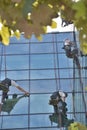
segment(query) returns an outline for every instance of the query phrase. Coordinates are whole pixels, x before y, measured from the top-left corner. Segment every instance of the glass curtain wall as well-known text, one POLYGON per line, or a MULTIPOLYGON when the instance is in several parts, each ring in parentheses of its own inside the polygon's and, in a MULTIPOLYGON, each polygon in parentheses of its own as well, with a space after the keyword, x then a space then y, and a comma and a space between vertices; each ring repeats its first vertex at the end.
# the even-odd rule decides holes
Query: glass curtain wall
MULTIPOLYGON (((0 129, 5 130, 40 130, 56 130, 61 129, 58 126, 59 122, 54 121, 50 120, 50 116, 54 113, 54 109, 52 105, 49 105, 49 99, 53 92, 60 90, 64 91, 68 93, 68 96, 66 100, 68 111, 67 110, 67 115, 69 119, 75 118, 75 116, 78 122, 79 121, 84 122, 84 111, 82 96, 82 92, 80 89, 80 93, 78 93, 80 84, 80 78, 78 73, 78 69, 75 65, 75 69, 74 66, 73 60, 72 58, 68 58, 65 54, 65 52, 62 48, 64 44, 64 40, 68 38, 73 42, 79 42, 77 38, 76 41, 75 41, 73 32, 65 32, 61 33, 49 33, 45 35, 43 35, 43 40, 39 41, 33 36, 29 39, 25 39, 22 34, 20 40, 18 40, 15 38, 11 38, 10 41, 10 45, 8 46, 4 46, 0 43, 0 80, 2 80, 7 77, 8 78, 15 80, 18 84, 26 90, 30 92, 30 97, 24 96, 24 94, 15 88, 11 86, 9 91, 8 94, 8 101, 4 104, 3 105, 0 117, 0 129), (18 94, 17 95, 16 99, 12 99, 14 94, 18 94), (73 97, 73 89, 77 96, 73 97), (76 115, 77 113, 82 118, 80 118, 76 117, 76 115), (81 101, 79 101, 79 109, 78 106, 78 100, 80 100, 81 97, 81 101)), ((82 57, 80 62, 82 62, 83 58, 82 57)), ((84 73, 84 79, 85 77, 85 71, 84 73)))

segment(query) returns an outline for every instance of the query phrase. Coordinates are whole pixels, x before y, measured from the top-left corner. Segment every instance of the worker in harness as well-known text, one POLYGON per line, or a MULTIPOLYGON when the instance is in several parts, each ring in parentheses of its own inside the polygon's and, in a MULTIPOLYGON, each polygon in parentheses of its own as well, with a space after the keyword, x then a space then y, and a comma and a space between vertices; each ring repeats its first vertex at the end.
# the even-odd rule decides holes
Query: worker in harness
POLYGON ((67 110, 67 104, 65 100, 66 100, 67 94, 68 93, 59 90, 59 91, 54 92, 50 97, 49 104, 53 106, 54 110, 54 113, 53 114, 49 116, 51 122, 53 122, 58 123, 58 127, 65 127, 66 125, 66 127, 75 120, 71 119, 68 119, 67 116, 67 112, 68 108, 67 110))
POLYGON ((5 99, 8 98, 9 87, 11 86, 15 87, 22 92, 27 96, 29 96, 29 92, 28 92, 18 85, 15 81, 8 78, 6 78, 0 82, 0 113, 1 111, 1 107, 5 99))
POLYGON ((78 54, 78 50, 73 42, 72 42, 68 39, 66 39, 64 43, 64 46, 61 48, 65 50, 66 54, 67 57, 71 58, 75 57, 73 56, 78 54))
POLYGON ((79 70, 81 68, 80 65, 78 57, 78 50, 73 42, 72 42, 68 39, 66 39, 64 43, 64 46, 61 48, 64 49, 67 57, 69 58, 73 58, 75 63, 76 63, 76 64, 79 70))
POLYGON ((67 98, 67 93, 60 90, 55 92, 51 95, 49 102, 49 104, 54 106, 54 112, 57 113, 58 113, 58 106, 57 106, 59 101, 65 102, 66 96, 67 98))

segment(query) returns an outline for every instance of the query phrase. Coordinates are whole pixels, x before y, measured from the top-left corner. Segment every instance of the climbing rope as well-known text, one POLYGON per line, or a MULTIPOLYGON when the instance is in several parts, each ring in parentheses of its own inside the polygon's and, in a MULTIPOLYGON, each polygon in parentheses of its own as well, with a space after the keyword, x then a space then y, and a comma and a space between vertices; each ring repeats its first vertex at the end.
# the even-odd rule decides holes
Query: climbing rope
MULTIPOLYGON (((54 70, 56 83, 56 89, 57 91, 60 87, 60 78, 59 81, 59 87, 58 84, 57 78, 57 74, 56 67, 57 69, 56 65, 56 62, 59 63, 58 60, 58 55, 56 58, 57 52, 57 46, 56 44, 58 43, 55 44, 54 39, 54 34, 52 34, 52 38, 53 46, 53 54, 54 66, 54 70), (56 45, 56 47, 54 46, 56 45)), ((60 113, 58 116, 59 116, 59 121, 58 122, 60 130, 62 130, 61 127, 62 122, 60 113)), ((59 75, 59 68, 58 70, 58 77, 59 75)), ((59 64, 58 65, 59 67, 59 64)))
MULTIPOLYGON (((80 86, 82 93, 82 97, 84 105, 85 113, 86 113, 87 108, 86 107, 86 103, 84 95, 84 90, 82 78, 81 73, 81 67, 77 66, 78 70, 79 77, 80 81, 80 86)), ((74 26, 73 32, 73 36, 75 44, 76 44, 76 37, 75 32, 75 28, 74 26)), ((78 58, 78 61, 80 64, 79 60, 78 58)))
MULTIPOLYGON (((30 64, 31 62, 30 63, 31 59, 30 60, 31 56, 30 52, 32 51, 30 51, 31 45, 30 47, 31 43, 31 40, 29 38, 28 48, 29 54, 29 58, 28 56, 29 60, 29 71, 31 66, 30 64)), ((28 126, 30 126, 30 115, 29 117, 30 113, 30 98, 28 98, 28 126)), ((31 88, 30 79, 30 72, 31 74, 30 70, 28 74, 29 78, 29 93, 30 91, 30 86, 31 88)))
MULTIPOLYGON (((74 83, 75 79, 75 67, 76 69, 75 65, 76 63, 77 67, 80 81, 80 86, 82 93, 82 98, 84 105, 86 116, 86 124, 87 122, 87 112, 86 101, 84 93, 83 83, 82 79, 81 70, 80 62, 79 61, 78 56, 74 56, 73 59, 73 80, 74 78, 73 83, 73 90, 72 94, 73 100, 73 107, 74 117, 75 115, 75 106, 74 102, 75 98, 75 91, 74 86, 75 88, 75 81, 74 83)), ((73 24, 73 38, 75 42, 76 47, 77 49, 76 38, 75 31, 75 27, 73 24)), ((63 21, 62 20, 62 25, 63 23, 64 22, 66 23, 66 21, 63 21)), ((64 26, 67 26, 69 24, 65 24, 64 26)))
POLYGON ((75 99, 75 64, 73 59, 73 88, 72 93, 73 105, 73 111, 74 119, 76 119, 75 110, 75 101, 74 103, 75 99))
MULTIPOLYGON (((58 77, 59 85, 58 89, 61 89, 60 77, 59 64, 59 60, 57 48, 58 48, 57 41, 57 36, 55 34, 56 38, 55 36, 56 41, 55 39, 56 43, 55 41, 56 49, 56 53, 57 57, 56 58, 58 70, 57 73, 58 71, 58 77)), ((55 61, 55 63, 56 63, 56 62, 55 61)))
POLYGON ((54 71, 56 84, 56 89, 57 91, 59 87, 58 84, 57 76, 56 67, 57 69, 56 62, 56 58, 57 50, 55 48, 54 35, 53 33, 52 35, 52 39, 53 45, 52 43, 53 47, 53 57, 54 67, 54 71))
MULTIPOLYGON (((87 125, 87 101, 86 97, 87 99, 87 94, 86 89, 84 89, 85 93, 84 91, 84 95, 86 103, 86 127, 87 125)), ((85 79, 85 85, 86 87, 86 83, 87 83, 85 79)), ((86 63, 86 57, 85 59, 85 65, 86 63)), ((86 72, 85 70, 85 74, 86 76, 86 72)), ((83 63, 83 62, 82 61, 82 63, 83 63)))
MULTIPOLYGON (((75 76, 75 64, 76 64, 78 69, 80 70, 80 65, 79 60, 76 54, 73 58, 73 87, 72 92, 73 106, 73 110, 74 120, 76 120, 75 109, 75 81, 76 83, 75 76)), ((75 45, 77 49, 76 39, 75 30, 75 26, 73 29, 73 40, 75 44, 75 45)))

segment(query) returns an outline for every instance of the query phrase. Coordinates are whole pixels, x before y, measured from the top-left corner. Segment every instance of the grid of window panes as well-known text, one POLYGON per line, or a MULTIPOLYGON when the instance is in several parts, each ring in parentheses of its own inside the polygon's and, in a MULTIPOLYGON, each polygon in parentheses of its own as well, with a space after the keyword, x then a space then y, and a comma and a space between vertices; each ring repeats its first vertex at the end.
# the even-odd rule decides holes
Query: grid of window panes
MULTIPOLYGON (((57 130, 58 128, 58 122, 51 122, 50 117, 54 112, 53 106, 49 105, 49 100, 52 93, 56 91, 60 90, 64 91, 68 93, 68 96, 66 100, 68 110, 67 113, 68 118, 71 119, 75 116, 77 117, 77 121, 85 122, 83 102, 82 99, 82 92, 80 89, 80 81, 79 77, 78 70, 76 67, 74 72, 73 67, 73 59, 70 59, 66 57, 64 49, 62 49, 64 42, 65 39, 68 38, 73 42, 80 42, 74 36, 74 32, 65 32, 61 33, 49 33, 45 35, 42 36, 43 40, 39 41, 33 36, 29 39, 25 39, 22 35, 19 41, 15 38, 11 38, 10 41, 10 45, 8 46, 4 46, 0 43, 0 80, 5 79, 3 78, 7 77, 14 80, 22 87, 26 90, 30 92, 30 97, 23 96, 23 93, 11 86, 10 89, 8 98, 9 100, 5 106, 2 110, 0 117, 0 129, 7 130, 39 130, 57 130), (73 98, 72 93, 73 91, 73 87, 76 92, 76 96, 73 98), (17 99, 14 101, 12 96, 13 94, 17 94, 17 99), (78 93, 79 89, 81 91, 78 93), (78 103, 78 100, 82 100, 80 101, 78 103), (75 75, 72 73, 75 72, 75 75)), ((85 82, 85 72, 83 72, 83 79, 85 82)), ((80 57, 81 63, 83 63, 84 57, 82 57, 81 59, 80 57)))

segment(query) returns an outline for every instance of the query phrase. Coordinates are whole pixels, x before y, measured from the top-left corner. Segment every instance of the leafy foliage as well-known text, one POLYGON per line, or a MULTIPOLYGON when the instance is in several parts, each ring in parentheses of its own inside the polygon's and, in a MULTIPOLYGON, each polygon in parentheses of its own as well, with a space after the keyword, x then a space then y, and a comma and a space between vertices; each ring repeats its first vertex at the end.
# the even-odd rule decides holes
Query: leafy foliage
POLYGON ((0 3, 0 40, 3 44, 7 45, 9 44, 9 40, 11 36, 15 36, 19 38, 22 31, 24 34, 26 38, 30 38, 32 35, 33 33, 40 41, 41 39, 41 34, 43 34, 47 32, 47 27, 48 25, 52 27, 52 28, 56 28, 57 27, 55 21, 54 23, 53 18, 57 18, 58 16, 58 12, 60 12, 61 18, 65 19, 67 21, 72 21, 75 26, 79 32, 79 34, 81 45, 81 51, 82 49, 84 53, 87 54, 86 48, 87 48, 87 8, 87 0, 78 0, 76 3, 75 0, 1 0, 0 3))
POLYGON ((75 122, 71 124, 68 128, 68 130, 87 130, 87 127, 84 125, 78 122, 75 122))

